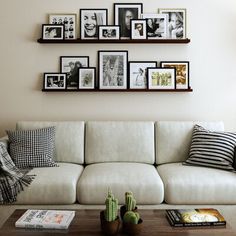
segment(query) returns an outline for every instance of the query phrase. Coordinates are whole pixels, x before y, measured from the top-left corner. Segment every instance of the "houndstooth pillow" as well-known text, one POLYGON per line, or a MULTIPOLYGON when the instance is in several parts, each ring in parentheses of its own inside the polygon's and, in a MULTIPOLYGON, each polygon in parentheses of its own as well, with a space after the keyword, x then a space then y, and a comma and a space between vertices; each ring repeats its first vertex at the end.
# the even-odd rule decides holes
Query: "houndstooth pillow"
POLYGON ((10 148, 9 153, 15 164, 18 168, 41 167, 48 167, 57 166, 53 159, 54 155, 55 147, 55 127, 50 127, 46 128, 32 130, 24 130, 10 131, 6 131, 8 135, 9 139, 9 144, 10 148))

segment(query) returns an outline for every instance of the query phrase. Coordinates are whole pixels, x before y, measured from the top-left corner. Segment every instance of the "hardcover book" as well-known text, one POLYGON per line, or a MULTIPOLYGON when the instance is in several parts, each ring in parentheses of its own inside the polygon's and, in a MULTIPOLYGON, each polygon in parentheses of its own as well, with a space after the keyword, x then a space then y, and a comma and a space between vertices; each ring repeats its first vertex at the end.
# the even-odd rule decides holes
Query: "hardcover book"
POLYGON ((31 228, 60 229, 67 229, 69 226, 75 215, 75 211, 55 210, 27 210, 15 223, 16 228, 17 227, 24 228, 31 228))

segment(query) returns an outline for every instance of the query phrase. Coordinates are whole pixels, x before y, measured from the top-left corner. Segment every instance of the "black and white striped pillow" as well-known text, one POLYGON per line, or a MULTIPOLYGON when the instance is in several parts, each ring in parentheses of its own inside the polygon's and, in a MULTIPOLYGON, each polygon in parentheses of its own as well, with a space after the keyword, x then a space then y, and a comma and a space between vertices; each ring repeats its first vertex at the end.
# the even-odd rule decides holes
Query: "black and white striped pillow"
POLYGON ((215 132, 207 130, 202 127, 198 125, 195 125, 193 130, 191 147, 190 149, 189 158, 183 163, 185 164, 202 166, 216 168, 230 171, 234 171, 233 165, 234 159, 234 155, 236 144, 236 134, 228 132, 215 132))
POLYGON ((9 147, 10 145, 9 152, 11 157, 18 168, 41 167, 48 167, 57 166, 53 159, 55 150, 55 127, 50 127, 46 128, 32 130, 24 130, 10 131, 6 131, 8 135, 9 141, 9 147))

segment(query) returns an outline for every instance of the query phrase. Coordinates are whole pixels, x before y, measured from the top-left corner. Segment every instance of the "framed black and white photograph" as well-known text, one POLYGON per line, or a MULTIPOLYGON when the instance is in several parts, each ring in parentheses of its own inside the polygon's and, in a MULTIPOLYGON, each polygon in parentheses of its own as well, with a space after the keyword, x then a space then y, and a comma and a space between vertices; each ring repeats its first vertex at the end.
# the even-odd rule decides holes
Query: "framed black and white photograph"
POLYGON ((106 25, 108 26, 99 26, 98 33, 99 31, 99 39, 104 40, 119 40, 120 38, 120 26, 106 25))
POLYGON ((148 79, 148 89, 164 89, 175 89, 175 68, 149 68, 147 69, 148 79))
POLYGON ((66 74, 64 73, 44 73, 44 89, 57 90, 59 89, 64 90, 66 89, 66 74))
POLYGON ((108 10, 106 9, 80 9, 80 38, 83 39, 98 39, 98 26, 103 25, 107 25, 108 19, 108 10))
POLYGON ((171 39, 185 39, 186 37, 186 9, 159 9, 159 13, 168 15, 168 27, 167 25, 168 32, 167 37, 171 39))
POLYGON ((141 3, 114 3, 114 24, 116 25, 120 25, 121 29, 121 38, 130 38, 131 36, 131 27, 130 20, 133 19, 139 19, 143 11, 143 4, 141 3))
POLYGON ((84 67, 89 67, 89 57, 87 56, 61 56, 60 59, 60 67, 61 73, 66 73, 67 75, 67 89, 76 89, 78 88, 79 72, 79 68, 84 67))
POLYGON ((64 38, 67 39, 76 39, 77 23, 77 15, 75 14, 67 13, 69 14, 64 13, 66 14, 49 14, 49 23, 51 24, 55 24, 59 25, 63 24, 64 26, 64 38))
POLYGON ((147 68, 150 67, 157 67, 157 62, 153 61, 129 61, 129 88, 132 89, 146 89, 147 87, 147 68))
POLYGON ((94 67, 85 67, 83 68, 79 68, 79 82, 78 89, 95 89, 96 68, 94 67))
POLYGON ((42 27, 42 37, 43 39, 52 40, 63 40, 64 38, 64 25, 45 24, 43 24, 42 27))
POLYGON ((131 39, 147 39, 147 20, 145 19, 133 19, 135 20, 131 20, 131 39))
POLYGON ((99 73, 99 89, 127 89, 127 73, 128 55, 128 51, 98 51, 98 59, 99 67, 98 65, 99 73))
POLYGON ((167 37, 167 31, 168 15, 166 14, 142 14, 142 18, 147 20, 147 34, 149 39, 166 39, 167 37))
POLYGON ((187 61, 163 61, 160 63, 161 67, 166 68, 175 68, 176 70, 176 89, 189 89, 190 85, 189 84, 189 62, 187 61))

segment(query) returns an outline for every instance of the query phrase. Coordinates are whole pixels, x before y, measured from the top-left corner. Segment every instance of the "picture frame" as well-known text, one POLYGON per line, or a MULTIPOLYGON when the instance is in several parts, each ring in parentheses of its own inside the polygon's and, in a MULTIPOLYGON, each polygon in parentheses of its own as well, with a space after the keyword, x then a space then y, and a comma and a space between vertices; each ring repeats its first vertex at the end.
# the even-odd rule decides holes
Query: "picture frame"
POLYGON ((141 16, 142 18, 147 20, 147 31, 148 39, 166 39, 167 37, 167 31, 168 15, 166 14, 151 14, 147 13, 149 14, 142 14, 141 16))
POLYGON ((147 68, 150 67, 157 67, 157 62, 155 61, 129 61, 128 65, 129 71, 129 77, 128 75, 129 81, 129 89, 147 89, 147 68))
POLYGON ((98 51, 98 61, 99 89, 127 89, 127 74, 128 56, 128 52, 127 50, 117 51, 98 51))
POLYGON ((42 39, 49 40, 63 40, 64 38, 64 25, 45 24, 43 24, 42 27, 42 39))
POLYGON ((186 37, 187 32, 186 25, 187 21, 186 17, 187 13, 187 10, 183 8, 175 8, 177 9, 169 8, 161 8, 157 11, 161 14, 167 14, 168 16, 167 33, 168 31, 167 37, 171 39, 185 39, 186 37))
POLYGON ((78 88, 79 90, 84 89, 95 89, 96 77, 96 68, 94 67, 82 67, 84 68, 79 68, 79 79, 78 88))
POLYGON ((108 21, 108 9, 80 9, 80 38, 83 39, 98 39, 98 26, 103 25, 107 25, 108 21))
POLYGON ((63 14, 55 13, 57 14, 52 13, 50 14, 49 15, 49 23, 52 24, 56 24, 58 25, 63 24, 64 26, 64 39, 76 39, 77 35, 76 33, 77 27, 77 14, 73 13, 61 13, 63 14))
POLYGON ((99 40, 119 40, 120 38, 120 26, 111 25, 108 25, 104 26, 98 26, 98 36, 99 40))
POLYGON ((66 73, 67 77, 67 89, 78 89, 79 75, 79 68, 84 67, 89 67, 89 57, 87 56, 61 56, 60 59, 60 72, 62 73, 66 73))
POLYGON ((132 19, 131 22, 131 39, 147 39, 147 20, 145 19, 132 19))
POLYGON ((175 78, 176 73, 175 70, 177 69, 173 68, 156 68, 151 67, 147 68, 148 74, 148 89, 150 90, 154 89, 163 90, 168 90, 173 89, 173 91, 176 87, 175 78))
POLYGON ((189 61, 161 61, 160 64, 161 67, 166 68, 175 68, 176 70, 176 89, 189 89, 190 87, 189 69, 189 61))
POLYGON ((139 19, 141 15, 143 12, 143 4, 141 3, 114 3, 114 24, 116 25, 120 25, 121 29, 121 37, 122 39, 126 39, 131 37, 131 31, 130 20, 133 19, 139 19))
POLYGON ((66 88, 66 74, 64 73, 44 73, 44 84, 43 88, 46 90, 65 90, 66 88))

